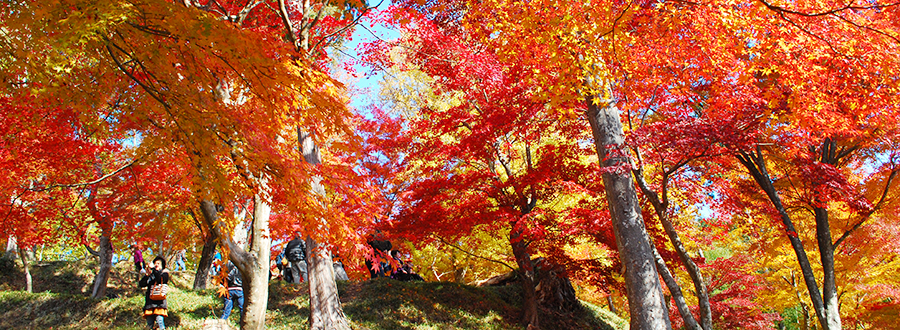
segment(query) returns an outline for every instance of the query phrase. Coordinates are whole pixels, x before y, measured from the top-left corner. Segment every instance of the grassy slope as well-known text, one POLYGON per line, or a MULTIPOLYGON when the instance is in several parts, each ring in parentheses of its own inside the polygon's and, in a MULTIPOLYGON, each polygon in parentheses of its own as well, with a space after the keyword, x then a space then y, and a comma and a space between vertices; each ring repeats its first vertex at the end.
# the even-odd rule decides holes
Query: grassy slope
MULTIPOLYGON (((124 262, 115 267, 110 283, 110 291, 117 297, 101 300, 87 298, 95 266, 81 262, 58 262, 36 267, 33 271, 35 282, 35 295, 16 290, 25 285, 20 267, 16 269, 0 262, 0 329, 94 329, 145 329, 144 321, 139 316, 143 301, 143 291, 138 290, 133 279, 135 274, 127 269, 130 264, 124 262)), ((453 283, 406 283, 387 280, 340 283, 339 287, 344 309, 354 329, 518 329, 520 295, 516 287, 481 288, 453 283)), ((222 304, 213 291, 191 292, 192 274, 185 272, 175 272, 172 277, 167 325, 185 329, 199 329, 204 319, 214 318, 221 313, 222 304)), ((271 329, 301 329, 307 327, 308 309, 308 290, 274 281, 271 285, 266 325, 271 329)), ((602 308, 587 304, 585 310, 577 315, 544 315, 542 322, 546 329, 617 329, 625 327, 625 321, 602 308)), ((232 321, 237 323, 237 315, 232 315, 232 321)))

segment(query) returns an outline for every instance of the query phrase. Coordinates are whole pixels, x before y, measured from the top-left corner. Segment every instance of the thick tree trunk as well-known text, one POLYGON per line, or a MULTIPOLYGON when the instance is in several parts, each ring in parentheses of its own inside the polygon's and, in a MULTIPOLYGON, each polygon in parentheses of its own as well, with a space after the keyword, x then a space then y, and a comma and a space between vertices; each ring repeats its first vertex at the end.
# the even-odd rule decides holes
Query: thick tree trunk
POLYGON ((110 270, 112 266, 112 247, 109 234, 103 234, 100 239, 100 245, 98 249, 100 266, 97 274, 94 279, 91 297, 95 299, 101 299, 105 297, 110 270))
MULTIPOLYGON (((586 100, 587 106, 587 115, 592 131, 596 148, 603 174, 603 181, 607 195, 607 199, 621 261, 625 268, 625 280, 631 318, 630 330, 648 330, 671 329, 668 313, 663 298, 662 288, 658 278, 651 245, 644 224, 631 175, 631 165, 624 142, 624 135, 619 112, 611 97, 588 96, 586 100)), ((604 95, 611 95, 607 83, 604 95)))
POLYGON ((510 241, 515 259, 519 268, 520 280, 524 293, 523 312, 523 318, 522 323, 527 330, 535 329, 539 329, 539 322, 538 307, 535 289, 535 271, 530 254, 527 251, 527 243, 522 236, 522 229, 514 222, 511 224, 510 241))
MULTIPOLYGON (((323 329, 349 330, 350 327, 342 308, 338 294, 336 282, 333 273, 333 259, 327 244, 319 244, 314 238, 307 236, 308 260, 308 271, 310 290, 310 328, 316 330, 323 329)), ((312 136, 298 128, 297 135, 303 157, 306 162, 315 166, 321 163, 319 151, 312 136)), ((322 196, 326 194, 325 188, 321 183, 321 178, 315 177, 311 183, 312 193, 322 196)), ((319 223, 318 226, 325 226, 325 223, 319 223)))
MULTIPOLYGON (((245 305, 241 328, 245 330, 252 329, 265 329, 265 319, 268 297, 268 283, 270 252, 271 245, 269 231, 269 220, 271 209, 270 204, 262 197, 264 193, 259 193, 255 198, 249 256, 242 266, 235 262, 242 275, 243 280, 243 289, 245 296, 245 305)), ((266 187, 263 182, 260 187, 266 187)), ((230 253, 234 255, 235 251, 230 253)), ((230 258, 233 260, 238 258, 230 258)))
POLYGON ((207 288, 209 280, 209 271, 210 271, 218 243, 218 239, 211 231, 207 236, 201 252, 201 256, 198 264, 193 285, 193 290, 204 290, 207 288))
POLYGON ((799 237, 793 224, 792 220, 784 207, 778 194, 768 174, 766 164, 761 150, 758 146, 755 153, 747 153, 743 152, 738 155, 738 159, 747 169, 757 183, 767 195, 776 210, 778 211, 791 246, 795 253, 799 265, 801 269, 802 276, 807 288, 817 319, 822 326, 824 330, 840 330, 840 328, 836 329, 829 328, 827 320, 828 319, 822 298, 807 255, 802 242, 799 237))
POLYGON ((310 329, 351 329, 344 314, 339 299, 334 274, 333 261, 328 246, 319 245, 312 237, 307 237, 308 257, 308 273, 310 289, 310 329))
MULTIPOLYGON (((224 224, 218 221, 218 211, 215 203, 209 200, 200 200, 200 207, 204 221, 214 235, 219 238, 221 244, 229 248, 229 258, 241 273, 245 298, 244 307, 244 314, 241 320, 241 329, 246 330, 265 329, 265 312, 267 304, 268 292, 269 251, 270 247, 268 223, 269 219, 270 206, 263 200, 257 197, 254 210, 253 229, 253 238, 254 242, 250 252, 244 251, 231 238, 223 227, 224 224)), ((265 190, 265 182, 259 185, 265 190)))
POLYGON ((21 260, 23 265, 24 273, 26 282, 25 289, 26 292, 31 293, 33 292, 33 285, 32 276, 30 272, 30 266, 28 262, 27 253, 26 249, 17 249, 21 260))

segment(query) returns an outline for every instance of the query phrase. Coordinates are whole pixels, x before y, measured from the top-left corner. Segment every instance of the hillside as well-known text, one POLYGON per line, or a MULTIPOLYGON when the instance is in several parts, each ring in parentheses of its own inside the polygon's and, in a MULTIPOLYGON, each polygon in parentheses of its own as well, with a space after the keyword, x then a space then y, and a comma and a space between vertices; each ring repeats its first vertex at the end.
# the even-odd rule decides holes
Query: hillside
MULTIPOLYGON (((339 288, 345 312, 355 329, 522 329, 516 322, 520 316, 519 307, 520 295, 515 286, 483 288, 452 283, 432 282, 407 283, 388 280, 339 283, 339 288)), ((110 282, 110 299, 92 300, 87 295, 95 266, 84 262, 53 262, 34 267, 32 272, 35 280, 34 295, 15 290, 23 287, 24 282, 20 267, 14 267, 7 261, 0 264, 0 329, 80 329, 87 328, 110 329, 144 329, 143 319, 138 316, 143 303, 142 293, 129 279, 135 275, 127 270, 128 263, 122 263, 115 267, 110 282)), ((191 291, 192 275, 188 272, 174 272, 172 278, 172 289, 169 302, 170 316, 165 323, 180 329, 199 329, 205 319, 214 318, 221 313, 222 304, 212 289, 200 292, 191 291)), ((301 329, 307 327, 308 312, 308 290, 274 281, 270 285, 267 325, 270 329, 301 329)), ((577 315, 544 315, 542 321, 546 329, 620 329, 626 322, 606 310, 585 303, 586 309, 577 315)), ((238 322, 233 315, 231 321, 238 322)))

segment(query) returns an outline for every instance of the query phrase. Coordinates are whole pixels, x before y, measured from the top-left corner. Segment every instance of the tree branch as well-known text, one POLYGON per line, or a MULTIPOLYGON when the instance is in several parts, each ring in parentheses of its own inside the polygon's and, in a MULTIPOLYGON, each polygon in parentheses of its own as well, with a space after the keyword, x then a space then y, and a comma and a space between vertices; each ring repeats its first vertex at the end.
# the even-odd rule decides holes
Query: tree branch
POLYGON ((457 249, 470 256, 481 259, 491 262, 497 263, 507 267, 513 271, 516 271, 517 269, 502 261, 489 258, 474 254, 468 251, 446 241, 442 238, 437 236, 433 236, 446 245, 451 246, 457 249))
POLYGON ((884 202, 887 197, 892 182, 900 171, 900 166, 892 170, 888 178, 879 200, 874 207, 853 226, 842 234, 840 238, 836 240, 832 245, 836 248, 840 244, 853 232, 859 228, 882 206, 884 202))

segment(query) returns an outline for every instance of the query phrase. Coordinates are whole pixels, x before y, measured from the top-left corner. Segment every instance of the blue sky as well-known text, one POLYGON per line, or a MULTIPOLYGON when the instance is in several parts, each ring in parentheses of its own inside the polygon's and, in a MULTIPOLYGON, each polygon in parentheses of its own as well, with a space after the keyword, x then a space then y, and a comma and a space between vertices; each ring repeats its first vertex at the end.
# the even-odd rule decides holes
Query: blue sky
MULTIPOLYGON (((360 22, 365 28, 361 27, 357 27, 352 35, 352 39, 344 45, 344 52, 353 57, 352 62, 359 58, 359 48, 360 44, 367 43, 381 39, 384 40, 394 40, 400 37, 399 32, 387 27, 382 24, 375 24, 370 20, 365 18, 360 22)), ((382 80, 383 74, 379 73, 368 75, 369 69, 357 64, 353 65, 357 73, 358 77, 356 81, 346 82, 356 88, 367 92, 363 94, 353 94, 350 105, 364 112, 368 106, 374 103, 379 87, 378 82, 382 80)), ((386 0, 375 10, 381 10, 385 9, 390 5, 390 1, 386 0)))

